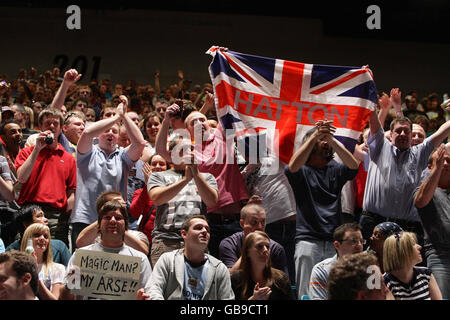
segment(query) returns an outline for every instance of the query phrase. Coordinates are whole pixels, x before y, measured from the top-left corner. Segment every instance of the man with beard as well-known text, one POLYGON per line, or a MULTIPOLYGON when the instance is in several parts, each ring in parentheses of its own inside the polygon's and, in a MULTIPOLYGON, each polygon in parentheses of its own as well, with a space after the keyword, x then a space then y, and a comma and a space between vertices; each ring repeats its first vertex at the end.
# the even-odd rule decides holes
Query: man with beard
POLYGON ((17 174, 16 169, 14 164, 16 158, 18 154, 21 149, 20 145, 23 137, 22 133, 22 129, 19 123, 15 120, 11 119, 4 122, 0 125, 0 139, 1 137, 0 146, 0 155, 4 156, 7 159, 8 163, 14 183, 17 181, 17 174))
POLYGON ((336 128, 331 125, 331 121, 321 120, 316 123, 316 127, 308 131, 303 138, 301 147, 294 153, 285 172, 292 187, 297 205, 296 233, 295 238, 296 243, 294 255, 297 293, 299 299, 308 293, 311 271, 315 264, 334 255, 333 234, 335 228, 342 224, 341 193, 344 184, 355 177, 358 172, 359 163, 347 149, 333 137, 336 128), (335 150, 343 163, 338 163, 332 159, 335 150))
POLYGON ((18 183, 16 169, 14 164, 17 156, 20 150, 20 146, 22 139, 22 130, 19 124, 16 120, 10 119, 0 124, 0 156, 2 167, 2 175, 5 174, 3 182, 3 188, 4 192, 13 188, 13 192, 9 192, 9 191, 2 196, 0 194, 0 217, 1 237, 7 247, 9 243, 14 241, 17 234, 17 229, 15 221, 15 216, 20 207, 15 200, 17 198, 20 188, 20 183, 18 183))
POLYGON ((22 130, 22 135, 23 135, 21 144, 22 148, 25 144, 29 136, 30 136, 39 132, 37 131, 27 127, 25 117, 26 111, 23 105, 15 103, 11 107, 14 113, 14 119, 17 120, 22 130))
POLYGON ((74 209, 70 218, 72 246, 74 250, 77 237, 82 230, 98 219, 95 209, 96 200, 101 193, 110 190, 117 190, 122 193, 122 197, 126 200, 128 174, 133 165, 141 156, 145 143, 143 136, 137 125, 132 121, 127 113, 128 100, 125 96, 121 96, 121 101, 114 116, 104 119, 94 123, 84 130, 77 144, 77 178, 78 182, 74 209), (117 148, 119 136, 119 120, 122 120, 131 143, 127 148, 117 148), (94 137, 98 137, 98 145, 93 145, 94 137))

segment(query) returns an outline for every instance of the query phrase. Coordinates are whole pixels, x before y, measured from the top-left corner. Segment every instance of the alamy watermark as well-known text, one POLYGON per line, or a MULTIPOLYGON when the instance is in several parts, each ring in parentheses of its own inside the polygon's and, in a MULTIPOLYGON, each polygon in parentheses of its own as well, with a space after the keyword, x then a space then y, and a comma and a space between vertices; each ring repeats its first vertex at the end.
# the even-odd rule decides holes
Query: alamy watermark
POLYGON ((377 289, 377 290, 381 289, 381 278, 380 276, 381 274, 379 270, 379 267, 375 265, 372 265, 368 267, 366 272, 370 275, 366 281, 366 285, 369 290, 372 290, 377 289))
POLYGON ((367 7, 366 13, 371 15, 367 18, 366 23, 366 25, 369 30, 380 29, 381 29, 381 10, 379 6, 377 5, 371 5, 367 7))
POLYGON ((66 13, 71 15, 66 19, 66 27, 70 30, 75 30, 73 29, 80 30, 81 28, 81 10, 79 6, 77 5, 71 5, 67 7, 66 12, 66 13))

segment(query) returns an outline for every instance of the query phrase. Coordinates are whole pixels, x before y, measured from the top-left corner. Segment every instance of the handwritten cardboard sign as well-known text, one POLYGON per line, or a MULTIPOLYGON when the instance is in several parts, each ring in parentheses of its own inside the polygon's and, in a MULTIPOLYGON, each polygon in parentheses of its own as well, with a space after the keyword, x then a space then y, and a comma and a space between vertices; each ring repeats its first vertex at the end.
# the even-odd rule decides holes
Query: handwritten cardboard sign
POLYGON ((114 300, 135 300, 137 295, 138 285, 140 277, 141 261, 140 257, 135 257, 117 254, 87 250, 76 250, 74 260, 74 265, 80 267, 80 274, 79 285, 70 291, 74 294, 96 298, 114 300))

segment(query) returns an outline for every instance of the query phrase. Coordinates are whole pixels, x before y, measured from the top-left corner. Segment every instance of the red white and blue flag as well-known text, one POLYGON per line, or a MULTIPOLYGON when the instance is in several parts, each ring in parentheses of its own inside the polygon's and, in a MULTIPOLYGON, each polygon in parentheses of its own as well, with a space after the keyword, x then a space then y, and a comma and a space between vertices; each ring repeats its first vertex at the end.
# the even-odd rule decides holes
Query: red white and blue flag
POLYGON ((318 120, 326 119, 331 120, 336 128, 335 138, 341 142, 352 152, 357 141, 378 102, 376 86, 370 69, 356 67, 309 64, 257 56, 226 50, 213 46, 206 53, 214 57, 208 69, 214 88, 217 117, 226 131, 232 130, 239 139, 246 141, 248 146, 249 140, 255 140, 260 149, 266 148, 280 158, 284 163, 288 163, 292 155, 301 146, 301 139, 306 132, 313 127, 318 120))

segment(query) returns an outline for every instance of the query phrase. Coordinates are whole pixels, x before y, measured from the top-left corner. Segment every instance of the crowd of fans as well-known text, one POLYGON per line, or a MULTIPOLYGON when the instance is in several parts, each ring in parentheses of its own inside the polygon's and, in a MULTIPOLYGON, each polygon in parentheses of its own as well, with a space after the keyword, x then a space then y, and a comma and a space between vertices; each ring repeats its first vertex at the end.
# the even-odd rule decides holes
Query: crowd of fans
POLYGON ((336 128, 325 118, 304 135, 301 146, 286 165, 277 159, 260 159, 256 165, 236 149, 227 149, 224 131, 215 113, 212 83, 194 84, 179 70, 172 85, 161 87, 157 70, 152 83, 140 84, 133 80, 123 83, 113 83, 107 79, 81 84, 81 76, 74 68, 63 73, 57 67, 39 74, 35 68, 21 69, 14 80, 0 74, 1 124, 0 129, 0 299, 79 299, 67 289, 67 279, 73 270, 73 255, 77 248, 141 257, 142 263, 137 299, 235 299, 239 300, 322 299, 448 299, 450 295, 450 162, 450 110, 448 98, 432 93, 423 97, 412 91, 403 96, 398 87, 379 95, 379 103, 352 154, 334 136, 336 128), (202 130, 203 142, 193 141, 196 130, 202 130), (213 275, 218 280, 214 290, 206 285, 213 275), (34 248, 32 256, 24 254, 30 241, 34 248), (20 287, 9 282, 11 277, 26 284, 20 287), (278 171, 270 170, 275 161, 280 164, 278 171), (233 163, 224 161, 233 152, 233 163))

